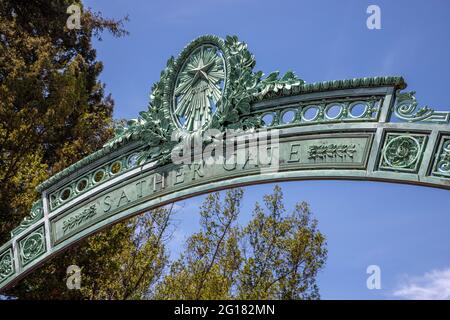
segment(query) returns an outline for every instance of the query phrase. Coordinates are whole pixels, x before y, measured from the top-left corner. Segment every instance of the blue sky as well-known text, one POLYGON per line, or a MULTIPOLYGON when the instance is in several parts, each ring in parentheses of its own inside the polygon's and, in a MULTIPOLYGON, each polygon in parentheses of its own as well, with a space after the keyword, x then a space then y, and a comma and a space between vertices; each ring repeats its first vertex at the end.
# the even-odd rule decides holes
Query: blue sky
MULTIPOLYGON (((248 44, 257 61, 256 69, 264 72, 293 70, 301 78, 308 82, 376 76, 402 75, 407 80, 409 90, 416 90, 419 103, 441 110, 450 110, 450 80, 450 47, 448 37, 450 29, 450 2, 446 0, 414 1, 345 0, 273 1, 251 0, 198 1, 88 0, 86 5, 108 17, 120 18, 128 13, 130 20, 126 25, 129 36, 118 40, 104 34, 103 41, 95 43, 99 59, 105 63, 101 78, 116 102, 114 117, 119 118, 135 118, 140 110, 146 110, 151 84, 158 80, 160 72, 171 55, 177 55, 189 41, 203 34, 215 34, 221 36, 235 34, 248 44), (368 30, 366 26, 367 8, 371 3, 381 7, 381 30, 368 30)), ((308 201, 318 219, 321 231, 327 236, 329 253, 327 265, 319 277, 322 299, 369 299, 435 297, 450 298, 450 231, 449 191, 430 188, 373 182, 331 181, 303 181, 282 183, 287 206, 292 208, 297 201, 308 201), (368 290, 366 286, 366 267, 374 264, 381 267, 382 290, 368 290)), ((175 253, 187 235, 197 228, 198 209, 202 196, 184 201, 184 207, 177 216, 179 226, 171 247, 175 253)), ((246 199, 243 211, 243 221, 250 216, 252 203, 274 187, 270 185, 246 187, 246 199)))

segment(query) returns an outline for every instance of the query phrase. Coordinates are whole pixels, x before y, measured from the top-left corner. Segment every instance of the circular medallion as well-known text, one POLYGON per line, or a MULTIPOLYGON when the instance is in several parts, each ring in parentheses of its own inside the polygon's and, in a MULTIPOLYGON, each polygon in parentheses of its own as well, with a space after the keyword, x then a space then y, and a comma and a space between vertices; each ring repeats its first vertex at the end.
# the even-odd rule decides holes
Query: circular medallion
POLYGON ((44 238, 42 234, 38 232, 36 232, 24 240, 21 253, 24 259, 28 260, 32 259, 40 254, 44 249, 44 238))
POLYGON ((176 63, 177 68, 173 75, 170 97, 170 114, 177 127, 190 132, 194 132, 207 127, 217 109, 217 103, 222 97, 224 93, 227 81, 227 62, 225 50, 222 40, 218 38, 209 36, 205 36, 197 39, 184 49, 176 63))
POLYGON ((385 148, 384 157, 385 160, 388 165, 395 168, 406 168, 414 164, 418 159, 420 152, 420 143, 415 138, 408 136, 398 136, 390 141, 385 148))
POLYGON ((12 257, 11 257, 10 253, 7 253, 0 257, 0 281, 9 276, 13 271, 12 257))

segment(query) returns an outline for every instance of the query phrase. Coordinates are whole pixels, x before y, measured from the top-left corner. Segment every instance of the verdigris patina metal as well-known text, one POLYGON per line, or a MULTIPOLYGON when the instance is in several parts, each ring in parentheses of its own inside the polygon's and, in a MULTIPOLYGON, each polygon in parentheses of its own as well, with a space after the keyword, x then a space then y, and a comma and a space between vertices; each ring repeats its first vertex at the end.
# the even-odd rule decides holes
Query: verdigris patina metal
MULTIPOLYGON (((9 288, 34 269, 69 246, 113 223, 164 204, 212 191, 237 186, 276 181, 311 179, 340 179, 389 181, 450 189, 450 112, 434 110, 428 107, 419 107, 413 92, 401 92, 407 87, 402 77, 383 77, 330 81, 308 84, 290 72, 280 77, 277 71, 264 77, 262 73, 254 71, 255 60, 245 44, 233 36, 223 40, 215 36, 201 36, 189 44, 178 57, 169 59, 159 81, 153 86, 148 110, 140 113, 138 118, 117 127, 115 137, 97 151, 53 176, 37 187, 42 197, 33 204, 30 215, 12 232, 10 241, 0 247, 0 289, 9 288), (215 148, 219 132, 228 136, 232 128, 237 139, 243 138, 244 144, 214 161, 174 162, 173 157, 179 144, 200 137, 200 150, 215 148), (276 132, 276 141, 272 137, 263 150, 264 157, 254 155, 247 147, 257 143, 262 139, 256 135, 266 131, 276 132), (241 148, 244 161, 235 161, 241 148)), ((225 145, 226 149, 236 144, 233 140, 225 145)))
POLYGON ((220 53, 219 48, 208 44, 206 44, 195 49, 186 60, 178 74, 176 80, 171 113, 174 117, 177 125, 190 131, 194 131, 203 127, 209 123, 215 110, 215 106, 222 96, 223 88, 226 78, 225 64, 223 58, 223 53, 220 53))

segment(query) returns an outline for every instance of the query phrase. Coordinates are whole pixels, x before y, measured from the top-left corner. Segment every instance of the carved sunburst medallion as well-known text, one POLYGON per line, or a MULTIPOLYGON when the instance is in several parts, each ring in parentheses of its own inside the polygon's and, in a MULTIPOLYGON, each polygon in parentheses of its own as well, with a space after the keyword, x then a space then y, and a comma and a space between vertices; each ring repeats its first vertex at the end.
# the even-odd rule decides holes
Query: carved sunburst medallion
POLYGON ((226 66, 222 50, 217 46, 210 44, 202 44, 191 52, 187 57, 177 75, 173 93, 172 114, 179 127, 191 132, 196 131, 206 126, 211 119, 216 109, 216 105, 222 96, 226 80, 226 66))

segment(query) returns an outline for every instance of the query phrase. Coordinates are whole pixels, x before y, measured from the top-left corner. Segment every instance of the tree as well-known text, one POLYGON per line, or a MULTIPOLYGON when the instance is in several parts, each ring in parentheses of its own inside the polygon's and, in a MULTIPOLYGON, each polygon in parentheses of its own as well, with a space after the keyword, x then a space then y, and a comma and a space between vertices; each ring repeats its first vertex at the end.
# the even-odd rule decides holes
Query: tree
POLYGON ((273 194, 264 196, 265 210, 257 202, 251 220, 245 227, 240 227, 236 221, 239 214, 243 193, 242 189, 228 190, 223 200, 218 192, 208 195, 201 208, 201 230, 188 238, 185 250, 179 259, 171 265, 170 271, 156 287, 154 298, 163 299, 319 299, 320 297, 316 281, 317 273, 323 268, 327 255, 325 236, 317 229, 317 221, 313 217, 308 205, 304 202, 298 203, 291 214, 287 214, 283 204, 283 195, 280 187, 275 186, 273 194))
POLYGON ((318 222, 312 216, 309 206, 305 201, 297 203, 292 213, 287 216, 283 201, 283 194, 279 186, 275 186, 273 194, 264 196, 264 202, 267 212, 257 203, 254 211, 253 218, 244 230, 243 238, 248 247, 247 252, 240 276, 239 297, 246 299, 320 299, 319 291, 316 282, 317 273, 325 264, 327 253, 325 237, 317 228, 318 222))
POLYGON ((187 240, 186 249, 179 259, 172 264, 170 272, 157 287, 154 298, 161 299, 224 299, 231 298, 230 289, 241 262, 240 253, 237 246, 238 235, 239 231, 235 224, 243 194, 242 188, 227 191, 224 204, 221 204, 220 193, 213 193, 208 195, 200 210, 201 220, 201 231, 190 236, 187 240))
POLYGON ((5 242, 9 237, 9 233, 29 212, 31 205, 38 196, 34 190, 37 185, 50 176, 101 147, 112 134, 112 119, 113 101, 110 96, 104 96, 104 85, 97 79, 102 69, 102 63, 96 60, 96 53, 92 46, 92 37, 98 35, 104 30, 108 30, 118 37, 126 33, 121 27, 122 22, 102 18, 100 14, 84 10, 81 21, 82 29, 69 30, 66 26, 67 9, 72 3, 83 4, 71 0, 31 1, 1 0, 0 5, 0 219, 0 241, 5 242))
MULTIPOLYGON (((0 241, 4 242, 9 239, 11 230, 29 213, 32 204, 39 196, 35 191, 36 186, 52 175, 101 147, 112 136, 112 112, 114 104, 112 98, 104 94, 104 85, 97 79, 103 67, 101 62, 96 59, 96 52, 92 45, 93 37, 100 38, 102 31, 108 31, 118 37, 126 35, 122 22, 103 18, 100 13, 84 10, 81 1, 65 0, 0 0, 0 241), (82 8, 81 29, 70 30, 66 27, 67 9, 71 4, 77 4, 82 8)), ((13 292, 18 297, 30 297, 30 290, 35 291, 34 298, 48 298, 68 295, 60 274, 66 270, 68 261, 83 261, 88 258, 93 265, 97 258, 99 264, 107 259, 107 254, 114 254, 113 245, 109 247, 109 240, 118 246, 127 246, 132 229, 125 223, 85 242, 64 256, 56 258, 39 272, 29 275, 26 281, 13 292), (106 256, 89 256, 95 247, 106 256), (104 246, 97 248, 96 243, 104 246)))

